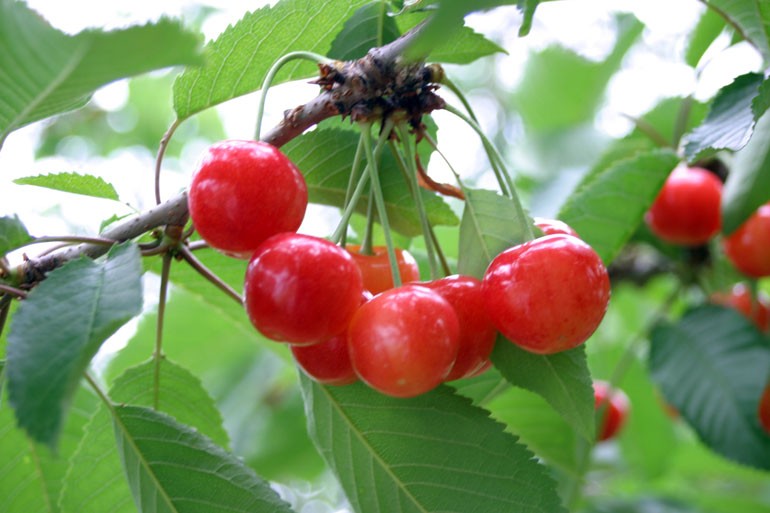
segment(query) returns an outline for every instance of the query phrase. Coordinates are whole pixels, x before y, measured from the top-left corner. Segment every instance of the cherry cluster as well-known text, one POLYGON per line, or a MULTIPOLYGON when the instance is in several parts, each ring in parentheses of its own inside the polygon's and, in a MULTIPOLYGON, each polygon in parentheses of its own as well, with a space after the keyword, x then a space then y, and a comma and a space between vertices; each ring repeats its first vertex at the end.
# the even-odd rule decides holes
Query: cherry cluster
POLYGON ((387 250, 378 246, 367 252, 357 245, 340 246, 323 238, 297 233, 307 206, 307 188, 301 173, 285 155, 269 144, 256 141, 224 141, 207 149, 194 175, 189 194, 189 210, 195 228, 210 246, 230 256, 249 259, 244 286, 244 306, 253 325, 268 339, 288 343, 297 362, 307 375, 324 384, 343 385, 360 380, 382 393, 398 397, 409 397, 424 393, 446 381, 478 375, 491 366, 490 357, 499 331, 510 341, 531 352, 546 354, 567 350, 583 343, 595 330, 605 314, 611 292, 606 268, 595 251, 562 222, 540 219, 536 223, 543 236, 501 251, 491 262, 482 279, 458 274, 430 281, 421 281, 416 261, 406 250, 396 249, 396 259, 402 285, 395 287, 387 250))

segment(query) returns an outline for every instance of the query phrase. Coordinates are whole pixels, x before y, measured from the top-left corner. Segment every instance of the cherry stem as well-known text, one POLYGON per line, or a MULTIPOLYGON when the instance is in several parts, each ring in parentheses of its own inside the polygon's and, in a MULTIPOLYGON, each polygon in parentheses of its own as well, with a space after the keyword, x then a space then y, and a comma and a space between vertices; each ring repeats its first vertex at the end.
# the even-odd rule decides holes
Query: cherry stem
POLYGON ((173 257, 168 252, 163 255, 163 259, 161 271, 161 277, 157 315, 155 348, 153 354, 154 365, 153 382, 153 406, 155 410, 159 410, 160 371, 160 367, 162 359, 162 347, 165 316, 171 262, 173 257))
POLYGON ((241 295, 209 269, 191 253, 189 249, 183 245, 180 245, 177 249, 178 254, 201 275, 226 294, 237 302, 242 305, 243 301, 241 295))
MULTIPOLYGON (((1 301, 6 298, 0 298, 0 335, 2 335, 7 321, 10 308, 10 301, 1 301)), ((0 381, 2 381, 2 372, 0 372, 0 381)))
MULTIPOLYGON (((348 183, 344 205, 346 210, 350 204, 352 203, 354 207, 360 197, 360 192, 353 203, 352 201, 357 188, 356 183, 361 165, 364 151, 363 142, 363 136, 360 136, 350 173, 348 183)), ((339 239, 339 244, 344 248, 346 245, 347 231, 349 220, 349 216, 340 226, 342 229, 339 239)), ((366 176, 365 172, 363 176, 366 176)))
POLYGON ((296 51, 287 53, 274 62, 264 79, 261 89, 256 121, 255 135, 255 139, 259 141, 261 134, 261 127, 264 114, 264 109, 266 102, 267 93, 278 71, 286 64, 294 60, 303 59, 311 61, 317 64, 328 64, 334 61, 313 52, 303 51, 296 51))
POLYGON ((366 225, 359 253, 365 255, 374 255, 373 241, 375 206, 374 197, 370 191, 369 199, 367 207, 366 225))
POLYGON ((635 126, 638 129, 657 145, 664 148, 673 148, 672 143, 666 140, 666 138, 652 125, 644 119, 635 117, 627 114, 622 114, 622 116, 631 121, 635 126))
POLYGON ((166 151, 171 138, 180 124, 182 120, 176 119, 164 134, 161 139, 156 157, 154 173, 154 192, 157 206, 161 204, 160 183, 161 166, 166 151))
POLYGON ((10 296, 19 299, 26 299, 28 293, 26 291, 4 284, 0 284, 0 292, 4 295, 10 296))
POLYGON ((418 171, 416 167, 415 159, 415 155, 412 151, 411 138, 408 130, 404 124, 400 123, 395 127, 401 140, 404 155, 403 159, 399 152, 395 152, 400 165, 404 167, 408 178, 408 183, 417 209, 427 253, 431 276, 434 280, 439 278, 439 270, 432 237, 431 236, 431 227, 427 215, 424 203, 419 186, 417 176, 418 171))
MULTIPOLYGON (((479 135, 492 165, 495 170, 495 164, 500 167, 495 173, 498 179, 502 192, 510 198, 519 217, 525 220, 530 218, 524 209, 516 191, 514 184, 506 168, 502 157, 496 148, 483 132, 478 124, 450 105, 446 105, 445 109, 449 112, 454 114, 464 121, 479 135)), ((532 223, 525 222, 523 228, 524 235, 527 240, 531 240, 535 238, 532 223)))
POLYGON ((188 249, 191 251, 196 251, 202 249, 206 249, 210 247, 206 242, 202 240, 197 240, 199 241, 193 241, 188 244, 188 249))
POLYGON ((67 245, 82 243, 110 246, 117 244, 117 240, 100 237, 78 236, 42 236, 40 237, 36 237, 32 240, 28 242, 25 246, 44 243, 55 242, 59 242, 66 243, 62 246, 58 246, 47 251, 41 254, 41 256, 46 254, 49 252, 67 245))
MULTIPOLYGON (((384 234, 394 287, 399 287, 402 283, 398 265, 385 203, 379 179, 379 171, 375 152, 372 147, 371 123, 362 123, 361 125, 364 136, 364 145, 367 157, 369 174, 371 182, 371 189, 374 196, 379 218, 384 234)), ((393 126, 393 122, 388 120, 383 127, 376 148, 380 149, 389 136, 393 126)))
POLYGON ((358 183, 352 195, 350 200, 343 211, 341 219, 334 233, 331 238, 332 242, 339 243, 342 239, 343 235, 346 234, 350 218, 351 218, 356 206, 362 195, 365 187, 369 179, 369 174, 365 172, 359 177, 358 183))
POLYGON ((465 96, 462 92, 451 79, 450 79, 445 74, 441 81, 441 84, 446 86, 457 98, 461 103, 465 109, 472 120, 478 123, 478 120, 470 104, 465 96))

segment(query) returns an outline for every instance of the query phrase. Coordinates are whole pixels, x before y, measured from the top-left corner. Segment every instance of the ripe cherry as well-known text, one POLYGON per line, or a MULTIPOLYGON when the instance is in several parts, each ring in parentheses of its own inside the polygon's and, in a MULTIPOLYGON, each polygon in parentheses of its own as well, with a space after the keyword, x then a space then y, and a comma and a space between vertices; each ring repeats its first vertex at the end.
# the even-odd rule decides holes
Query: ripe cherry
POLYGON ((732 290, 728 293, 716 293, 711 295, 711 302, 734 308, 755 324, 760 331, 767 332, 770 328, 770 299, 764 294, 759 294, 756 301, 752 298, 752 294, 748 287, 743 283, 738 283, 733 286, 732 290))
POLYGON ((585 242, 571 235, 557 234, 542 237, 505 250, 492 260, 486 271, 481 284, 488 312, 494 326, 512 342, 529 351, 542 354, 550 354, 570 349, 584 342, 597 328, 606 313, 610 295, 610 284, 607 271, 597 253, 585 242))
MULTIPOLYGON (((372 254, 362 254, 360 245, 347 245, 346 248, 358 265, 362 273, 364 288, 375 295, 386 290, 393 288, 394 284, 387 249, 383 246, 375 246, 372 254)), ((420 277, 417 262, 409 252, 403 249, 396 248, 396 259, 402 283, 419 281, 420 277)))
POLYGON ((689 168, 680 166, 670 174, 651 207, 644 217, 651 231, 662 240, 674 244, 692 246, 704 244, 716 235, 721 227, 721 205, 722 183, 716 175, 703 168, 695 167, 689 168))
POLYGON ((329 241, 312 236, 292 233, 274 235, 263 243, 253 255, 246 272, 244 292, 245 307, 252 323, 263 335, 273 340, 299 344, 311 344, 326 340, 344 331, 353 315, 360 305, 363 289, 361 273, 349 253, 329 241))
POLYGON ((449 374, 445 379, 448 381, 473 376, 488 368, 489 358, 495 344, 497 332, 487 314, 480 280, 469 276, 459 275, 454 275, 433 281, 420 284, 435 291, 451 304, 457 315, 460 325, 459 350, 454 364, 449 374))
POLYGON ((733 233, 723 239, 723 245, 725 253, 730 261, 744 274, 748 276, 758 278, 770 275, 770 203, 765 203, 756 212, 733 233))
POLYGON ((597 380, 593 384, 594 391, 595 409, 603 417, 597 421, 597 441, 605 441, 615 436, 622 427, 628 414, 630 407, 630 402, 627 396, 622 390, 616 389, 610 389, 609 383, 597 380))
POLYGON ((758 407, 757 412, 760 423, 764 430, 770 435, 770 384, 768 384, 763 391, 758 407))
POLYGON ((260 244, 269 237, 278 233, 296 231, 302 222, 308 201, 307 186, 301 173, 287 157, 274 146, 258 141, 229 140, 214 144, 205 151, 193 176, 188 199, 189 210, 194 226, 204 240, 212 247, 232 256, 248 259, 260 244))
POLYGON ((533 220, 536 227, 540 229, 543 235, 564 234, 571 235, 575 237, 579 237, 576 231, 566 223, 559 220, 540 217, 535 217, 533 220))
POLYGON ((452 368, 458 351, 460 330, 457 316, 452 306, 437 293, 425 287, 413 284, 408 284, 382 292, 360 308, 351 321, 348 331, 348 340, 351 360, 359 377, 371 387, 385 394, 397 397, 411 397, 427 392, 442 383, 452 368))

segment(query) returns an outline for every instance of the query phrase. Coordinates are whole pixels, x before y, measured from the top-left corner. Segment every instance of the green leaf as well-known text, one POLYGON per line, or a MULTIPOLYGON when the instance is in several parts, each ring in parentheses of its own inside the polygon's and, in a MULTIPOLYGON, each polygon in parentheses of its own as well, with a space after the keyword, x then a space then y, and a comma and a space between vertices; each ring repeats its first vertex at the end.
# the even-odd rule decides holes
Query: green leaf
POLYGON ((755 73, 748 73, 737 78, 731 84, 722 88, 714 99, 708 114, 703 123, 686 136, 685 151, 688 160, 693 161, 706 150, 716 150, 727 149, 735 151, 743 147, 750 139, 755 122, 758 117, 752 112, 752 102, 758 93, 759 87, 763 80, 763 75, 755 73))
POLYGON ((528 450, 512 435, 505 433, 502 425, 490 419, 486 411, 472 405, 468 399, 455 395, 447 386, 411 399, 397 399, 380 394, 361 384, 339 387, 324 387, 302 376, 301 381, 306 404, 309 431, 320 452, 340 481, 355 511, 424 512, 514 511, 518 513, 563 511, 553 483, 542 466, 538 465, 528 450))
MULTIPOLYGON (((260 89, 263 81, 272 64, 281 56, 293 51, 308 51, 323 54, 327 53, 333 40, 344 24, 367 0, 344 0, 337 2, 329 2, 314 0, 285 0, 272 7, 265 7, 247 14, 234 25, 230 26, 215 40, 206 45, 207 60, 203 67, 188 68, 174 83, 174 109, 179 120, 183 120, 198 112, 231 99, 260 89)), ((288 81, 312 76, 318 71, 313 63, 294 61, 283 68, 273 81, 273 85, 288 81)))
POLYGON ((695 28, 690 34, 685 53, 685 62, 690 66, 695 68, 709 47, 722 32, 726 26, 725 19, 712 9, 707 9, 700 18, 695 28))
POLYGON ((585 439, 591 441, 595 439, 594 404, 591 376, 586 361, 584 346, 580 346, 570 350, 549 355, 541 355, 528 352, 499 336, 491 357, 495 366, 511 384, 531 391, 541 396, 585 439))
MULTIPOLYGON (((132 502, 131 493, 122 471, 120 458, 116 450, 111 411, 102 403, 87 424, 82 440, 71 460, 67 477, 67 484, 61 495, 61 513, 132 513, 136 511, 132 502)), ((163 358, 160 363, 157 396, 158 409, 172 416, 179 422, 193 427, 219 445, 225 447, 229 445, 228 437, 222 426, 222 419, 212 400, 197 378, 183 368, 163 358)), ((118 403, 151 407, 155 402, 155 366, 153 360, 128 370, 117 379, 110 391, 110 399, 118 403)))
POLYGON ((400 35, 399 29, 394 19, 389 13, 387 3, 380 0, 374 0, 358 8, 354 14, 346 20, 340 32, 332 42, 328 55, 331 58, 341 60, 353 60, 364 56, 370 48, 381 46, 397 39, 400 35))
POLYGON ((644 214, 652 203, 669 174, 679 161, 675 153, 670 150, 663 149, 641 154, 634 157, 616 162, 595 176, 591 176, 587 183, 581 184, 562 207, 557 217, 575 229, 582 239, 594 248, 607 266, 614 259, 642 221, 644 214))
POLYGON ((458 268, 459 273, 481 278, 488 265, 495 256, 505 249, 525 241, 526 237, 525 226, 532 223, 531 219, 521 219, 512 200, 493 191, 464 188, 466 199, 460 229, 458 268))
POLYGON ((706 0, 707 5, 718 12, 722 16, 737 30, 740 35, 758 49, 766 63, 770 60, 770 45, 768 41, 768 35, 770 31, 770 12, 762 6, 762 2, 751 0, 706 0))
POLYGON ((523 80, 513 97, 516 111, 522 118, 527 128, 534 133, 549 133, 559 131, 592 120, 603 101, 605 88, 621 64, 623 57, 642 32, 643 26, 636 18, 629 14, 617 17, 618 37, 614 48, 604 62, 591 61, 561 46, 552 46, 530 56, 523 72, 523 80))
POLYGON ((82 175, 75 173, 66 173, 61 173, 33 176, 15 179, 14 183, 21 185, 32 185, 82 195, 119 201, 119 197, 112 184, 107 183, 104 179, 91 175, 82 175))
POLYGON ((12 216, 0 217, 0 257, 4 256, 5 254, 30 242, 32 239, 23 223, 20 220, 17 215, 12 216))
POLYGON ((291 509, 271 488, 237 457, 225 451, 199 432, 176 421, 172 417, 144 407, 121 405, 114 407, 114 429, 121 460, 138 509, 142 513, 168 512, 247 513, 291 513, 291 509))
POLYGON ((74 452, 83 434, 83 428, 97 404, 96 396, 82 386, 75 395, 71 412, 64 427, 57 455, 45 447, 35 444, 16 426, 12 408, 0 407, 0 459, 3 463, 0 467, 0 502, 3 506, 3 513, 60 512, 57 502, 64 480, 69 458, 74 452))
MULTIPOLYGON (((357 131, 334 128, 323 128, 306 133, 283 146, 282 150, 296 165, 306 178, 310 202, 340 207, 344 204, 351 167, 358 143, 359 135, 357 131)), ((383 151, 380 165, 380 180, 391 228, 407 236, 415 236, 422 234, 418 214, 404 178, 395 160, 389 151, 383 151)), ((421 192, 429 220, 432 225, 457 225, 457 219, 450 207, 437 195, 421 188, 421 192)), ((355 210, 365 215, 368 203, 368 194, 363 194, 355 210)))
POLYGON ((722 232, 727 235, 734 231, 763 204, 770 200, 770 115, 765 114, 757 122, 751 139, 746 146, 736 153, 723 191, 722 204, 722 232))
POLYGON ((198 36, 184 30, 179 22, 163 19, 153 24, 108 32, 88 30, 73 36, 69 36, 55 29, 22 2, 4 0, 0 5, 0 98, 4 99, 0 107, 0 146, 10 132, 25 125, 84 105, 95 90, 112 81, 179 64, 198 64, 200 60, 198 36))
POLYGON ((516 3, 523 16, 522 24, 519 30, 519 37, 525 36, 529 33, 537 6, 539 5, 542 0, 518 0, 516 3))
POLYGON ((717 306, 707 305, 691 311, 675 324, 664 324, 655 328, 652 334, 649 361, 651 372, 667 400, 695 430, 701 440, 710 448, 723 456, 743 464, 766 470, 770 469, 770 439, 759 424, 757 408, 761 393, 770 376, 770 347, 765 339, 750 322, 733 310, 717 306))
POLYGON ((520 388, 511 388, 488 403, 487 407, 494 418, 506 424, 506 430, 521 437, 521 441, 549 464, 569 474, 577 474, 579 465, 577 459, 579 441, 575 430, 539 395, 520 388))
POLYGON ((142 303, 140 253, 135 245, 122 245, 112 248, 104 260, 98 262, 83 258, 72 261, 52 272, 29 295, 14 314, 8 339, 7 358, 8 385, 10 400, 15 410, 19 425, 27 431, 33 439, 55 447, 70 402, 84 371, 102 343, 122 325, 140 312, 142 303))

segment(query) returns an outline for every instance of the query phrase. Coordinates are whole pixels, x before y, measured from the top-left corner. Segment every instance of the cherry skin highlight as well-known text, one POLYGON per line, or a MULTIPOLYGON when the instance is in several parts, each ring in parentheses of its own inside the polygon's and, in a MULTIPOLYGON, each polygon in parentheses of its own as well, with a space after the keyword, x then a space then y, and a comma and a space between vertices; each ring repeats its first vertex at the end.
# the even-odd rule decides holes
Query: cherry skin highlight
POLYGON ((188 204, 191 218, 197 231, 210 246, 226 254, 247 260, 262 242, 271 236, 283 232, 295 232, 302 222, 308 202, 307 186, 302 175, 293 163, 276 147, 260 141, 227 140, 214 144, 205 151, 193 176, 189 191, 188 204))
POLYGON ((427 392, 442 383, 451 370, 458 352, 460 331, 458 318, 452 306, 437 293, 425 287, 413 284, 409 284, 382 292, 360 308, 351 321, 348 331, 348 339, 351 361, 360 379, 377 391, 395 397, 411 397, 427 392))
POLYGON ((480 280, 469 276, 459 275, 453 275, 438 280, 420 283, 421 285, 434 290, 452 305, 460 323, 460 333, 458 354, 451 371, 445 379, 448 381, 473 376, 488 368, 489 358, 495 344, 497 332, 487 314, 480 280))
POLYGON ((680 166, 670 174, 644 219, 653 233, 662 240, 676 245, 694 246, 705 244, 718 233, 721 227, 721 206, 722 184, 718 177, 706 169, 697 167, 688 168, 680 166))
POLYGON ((733 233, 723 239, 723 247, 726 255, 739 271, 748 276, 756 278, 770 276, 770 203, 766 203, 759 208, 750 218, 733 233))
MULTIPOLYGON (((356 262, 362 273, 364 288, 375 295, 386 290, 393 288, 394 284, 387 249, 383 246, 375 246, 371 255, 361 253, 361 245, 347 245, 346 248, 356 262)), ((420 277, 417 262, 409 252, 403 249, 396 248, 396 259, 402 284, 419 281, 420 277)))
POLYGON ((615 437, 623 425, 627 417, 630 407, 630 403, 627 396, 622 390, 616 389, 610 389, 609 383, 598 380, 593 383, 595 406, 595 411, 602 413, 602 418, 598 421, 597 434, 597 441, 605 441, 615 437))
POLYGON ((350 255, 344 250, 329 241, 312 236, 292 233, 274 235, 263 243, 253 255, 246 272, 244 291, 244 303, 251 322, 264 336, 273 340, 299 344, 311 344, 321 342, 343 332, 361 303, 363 289, 361 273, 350 255))
POLYGON ((603 318, 610 298, 610 284, 607 271, 597 253, 585 242, 571 235, 557 234, 542 237, 507 249, 494 258, 486 270, 482 284, 487 310, 494 326, 513 343, 531 352, 542 354, 550 354, 570 349, 581 344, 593 334, 603 318))

